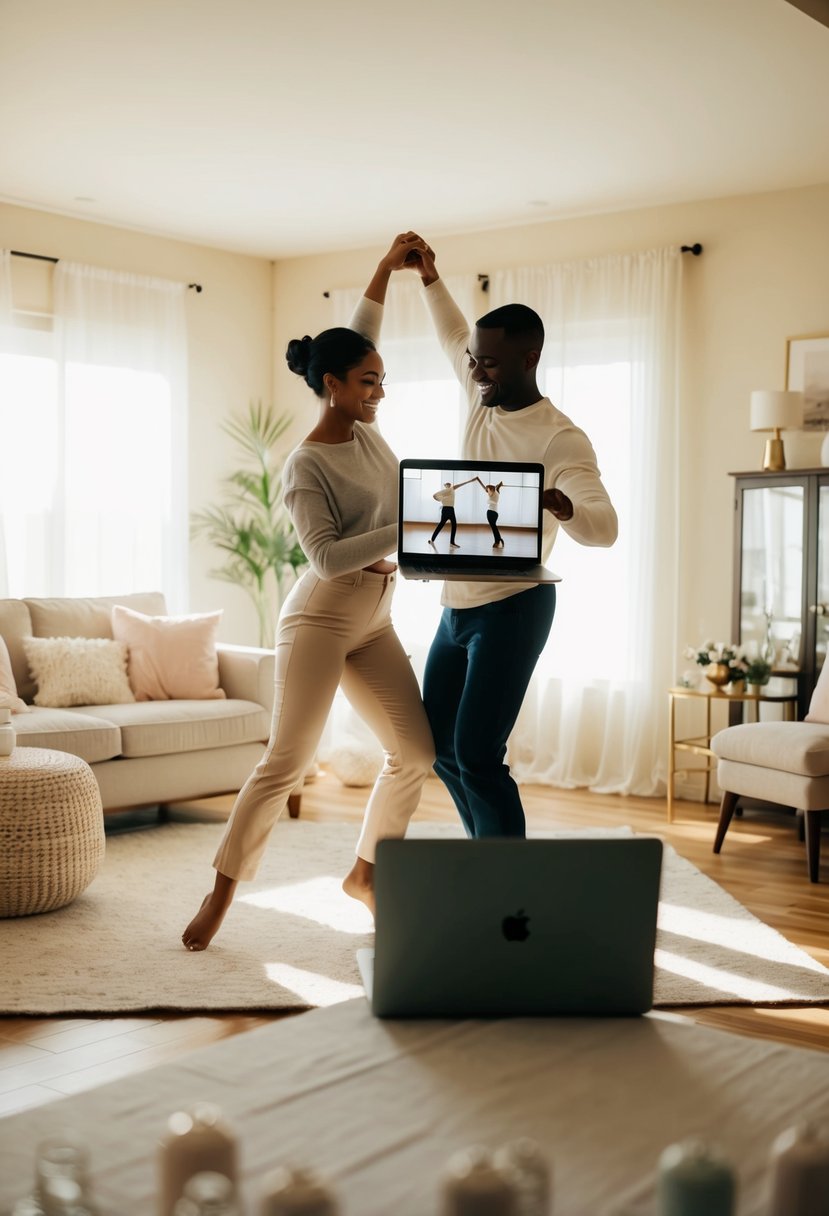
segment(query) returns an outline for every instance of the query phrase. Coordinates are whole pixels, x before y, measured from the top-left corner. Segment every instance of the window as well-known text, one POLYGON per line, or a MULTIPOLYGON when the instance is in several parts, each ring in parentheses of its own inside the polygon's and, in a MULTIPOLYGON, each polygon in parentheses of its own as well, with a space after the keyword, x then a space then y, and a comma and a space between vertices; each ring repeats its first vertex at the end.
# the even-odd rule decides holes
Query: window
MULTIPOLYGON (((60 262, 53 271, 54 314, 5 312, 0 338, 0 596, 62 595, 91 596, 160 588, 174 611, 187 606, 187 363, 183 284, 60 262)), ((4 259, 0 287, 9 288, 10 268, 4 259)))

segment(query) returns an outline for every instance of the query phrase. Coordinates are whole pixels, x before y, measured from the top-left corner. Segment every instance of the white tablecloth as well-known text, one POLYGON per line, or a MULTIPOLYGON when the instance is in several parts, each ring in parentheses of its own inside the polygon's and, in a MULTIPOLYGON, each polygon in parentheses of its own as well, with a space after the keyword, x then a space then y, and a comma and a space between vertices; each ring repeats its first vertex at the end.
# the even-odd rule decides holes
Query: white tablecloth
POLYGON ((187 1056, 180 1065, 163 1067, 0 1121, 0 1211, 29 1189, 35 1145, 40 1138, 68 1126, 90 1141, 96 1193, 103 1213, 119 1216, 154 1216, 155 1144, 170 1111, 198 1100, 218 1101, 240 1135, 246 1213, 254 1214, 259 1179, 266 1170, 285 1162, 307 1163, 326 1171, 339 1194, 345 1216, 437 1216, 440 1173, 450 1152, 474 1143, 494 1145, 523 1133, 538 1138, 553 1159, 556 1216, 606 1216, 624 1206, 637 1213, 652 1213, 655 1160, 665 1145, 695 1133, 717 1142, 738 1169, 739 1216, 762 1216, 767 1196, 769 1147, 780 1130, 807 1116, 829 1124, 829 1055, 775 1045, 701 1027, 666 1014, 634 1019, 556 1019, 447 1022, 373 1020, 363 999, 266 1026, 187 1056))

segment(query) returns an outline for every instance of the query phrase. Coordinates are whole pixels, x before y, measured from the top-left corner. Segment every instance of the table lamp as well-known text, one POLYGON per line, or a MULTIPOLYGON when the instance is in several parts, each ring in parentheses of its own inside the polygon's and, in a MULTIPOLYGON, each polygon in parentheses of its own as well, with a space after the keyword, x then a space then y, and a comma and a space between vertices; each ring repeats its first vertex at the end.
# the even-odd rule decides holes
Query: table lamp
POLYGON ((786 429, 797 429, 803 426, 803 393, 798 391, 781 391, 757 390, 751 392, 751 419, 750 426, 753 431, 772 431, 775 435, 766 441, 762 469, 769 471, 780 471, 786 468, 783 442, 780 436, 780 431, 786 429))

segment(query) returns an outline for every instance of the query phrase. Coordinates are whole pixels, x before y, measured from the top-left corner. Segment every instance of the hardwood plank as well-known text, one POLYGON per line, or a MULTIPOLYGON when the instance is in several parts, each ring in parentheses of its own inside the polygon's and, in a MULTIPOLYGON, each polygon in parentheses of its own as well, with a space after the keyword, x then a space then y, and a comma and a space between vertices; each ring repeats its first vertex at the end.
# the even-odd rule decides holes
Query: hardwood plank
POLYGON ((19 1088, 7 1094, 0 1094, 0 1117, 11 1115, 54 1101, 58 1095, 55 1091, 39 1085, 32 1085, 19 1088))

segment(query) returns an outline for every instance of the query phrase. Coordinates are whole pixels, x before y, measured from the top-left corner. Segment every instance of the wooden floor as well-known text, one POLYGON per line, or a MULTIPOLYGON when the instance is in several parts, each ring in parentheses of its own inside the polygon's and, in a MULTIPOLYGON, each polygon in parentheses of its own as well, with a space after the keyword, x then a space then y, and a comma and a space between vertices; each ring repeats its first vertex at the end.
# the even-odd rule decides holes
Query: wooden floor
MULTIPOLYGON (((717 808, 688 802, 677 802, 675 823, 666 824, 664 800, 624 798, 525 785, 522 794, 530 828, 628 825, 639 831, 656 832, 759 917, 829 967, 829 841, 825 841, 821 884, 813 885, 807 880, 804 847, 798 840, 792 819, 783 816, 753 813, 733 822, 720 857, 711 852, 717 808)), ((0 1018, 0 1116, 181 1058, 187 1052, 275 1020, 279 1014, 256 1016, 128 1016, 97 1018, 0 1018)), ((829 1007, 762 1009, 739 1006, 688 1011, 695 1022, 790 1044, 829 1050, 829 1007)), ((333 776, 324 774, 304 788, 302 816, 310 820, 360 821, 367 791, 343 788, 333 776)), ((455 822, 455 812, 441 783, 428 780, 417 819, 455 822)), ((233 799, 216 799, 175 812, 191 817, 215 817, 227 812, 233 799)))

